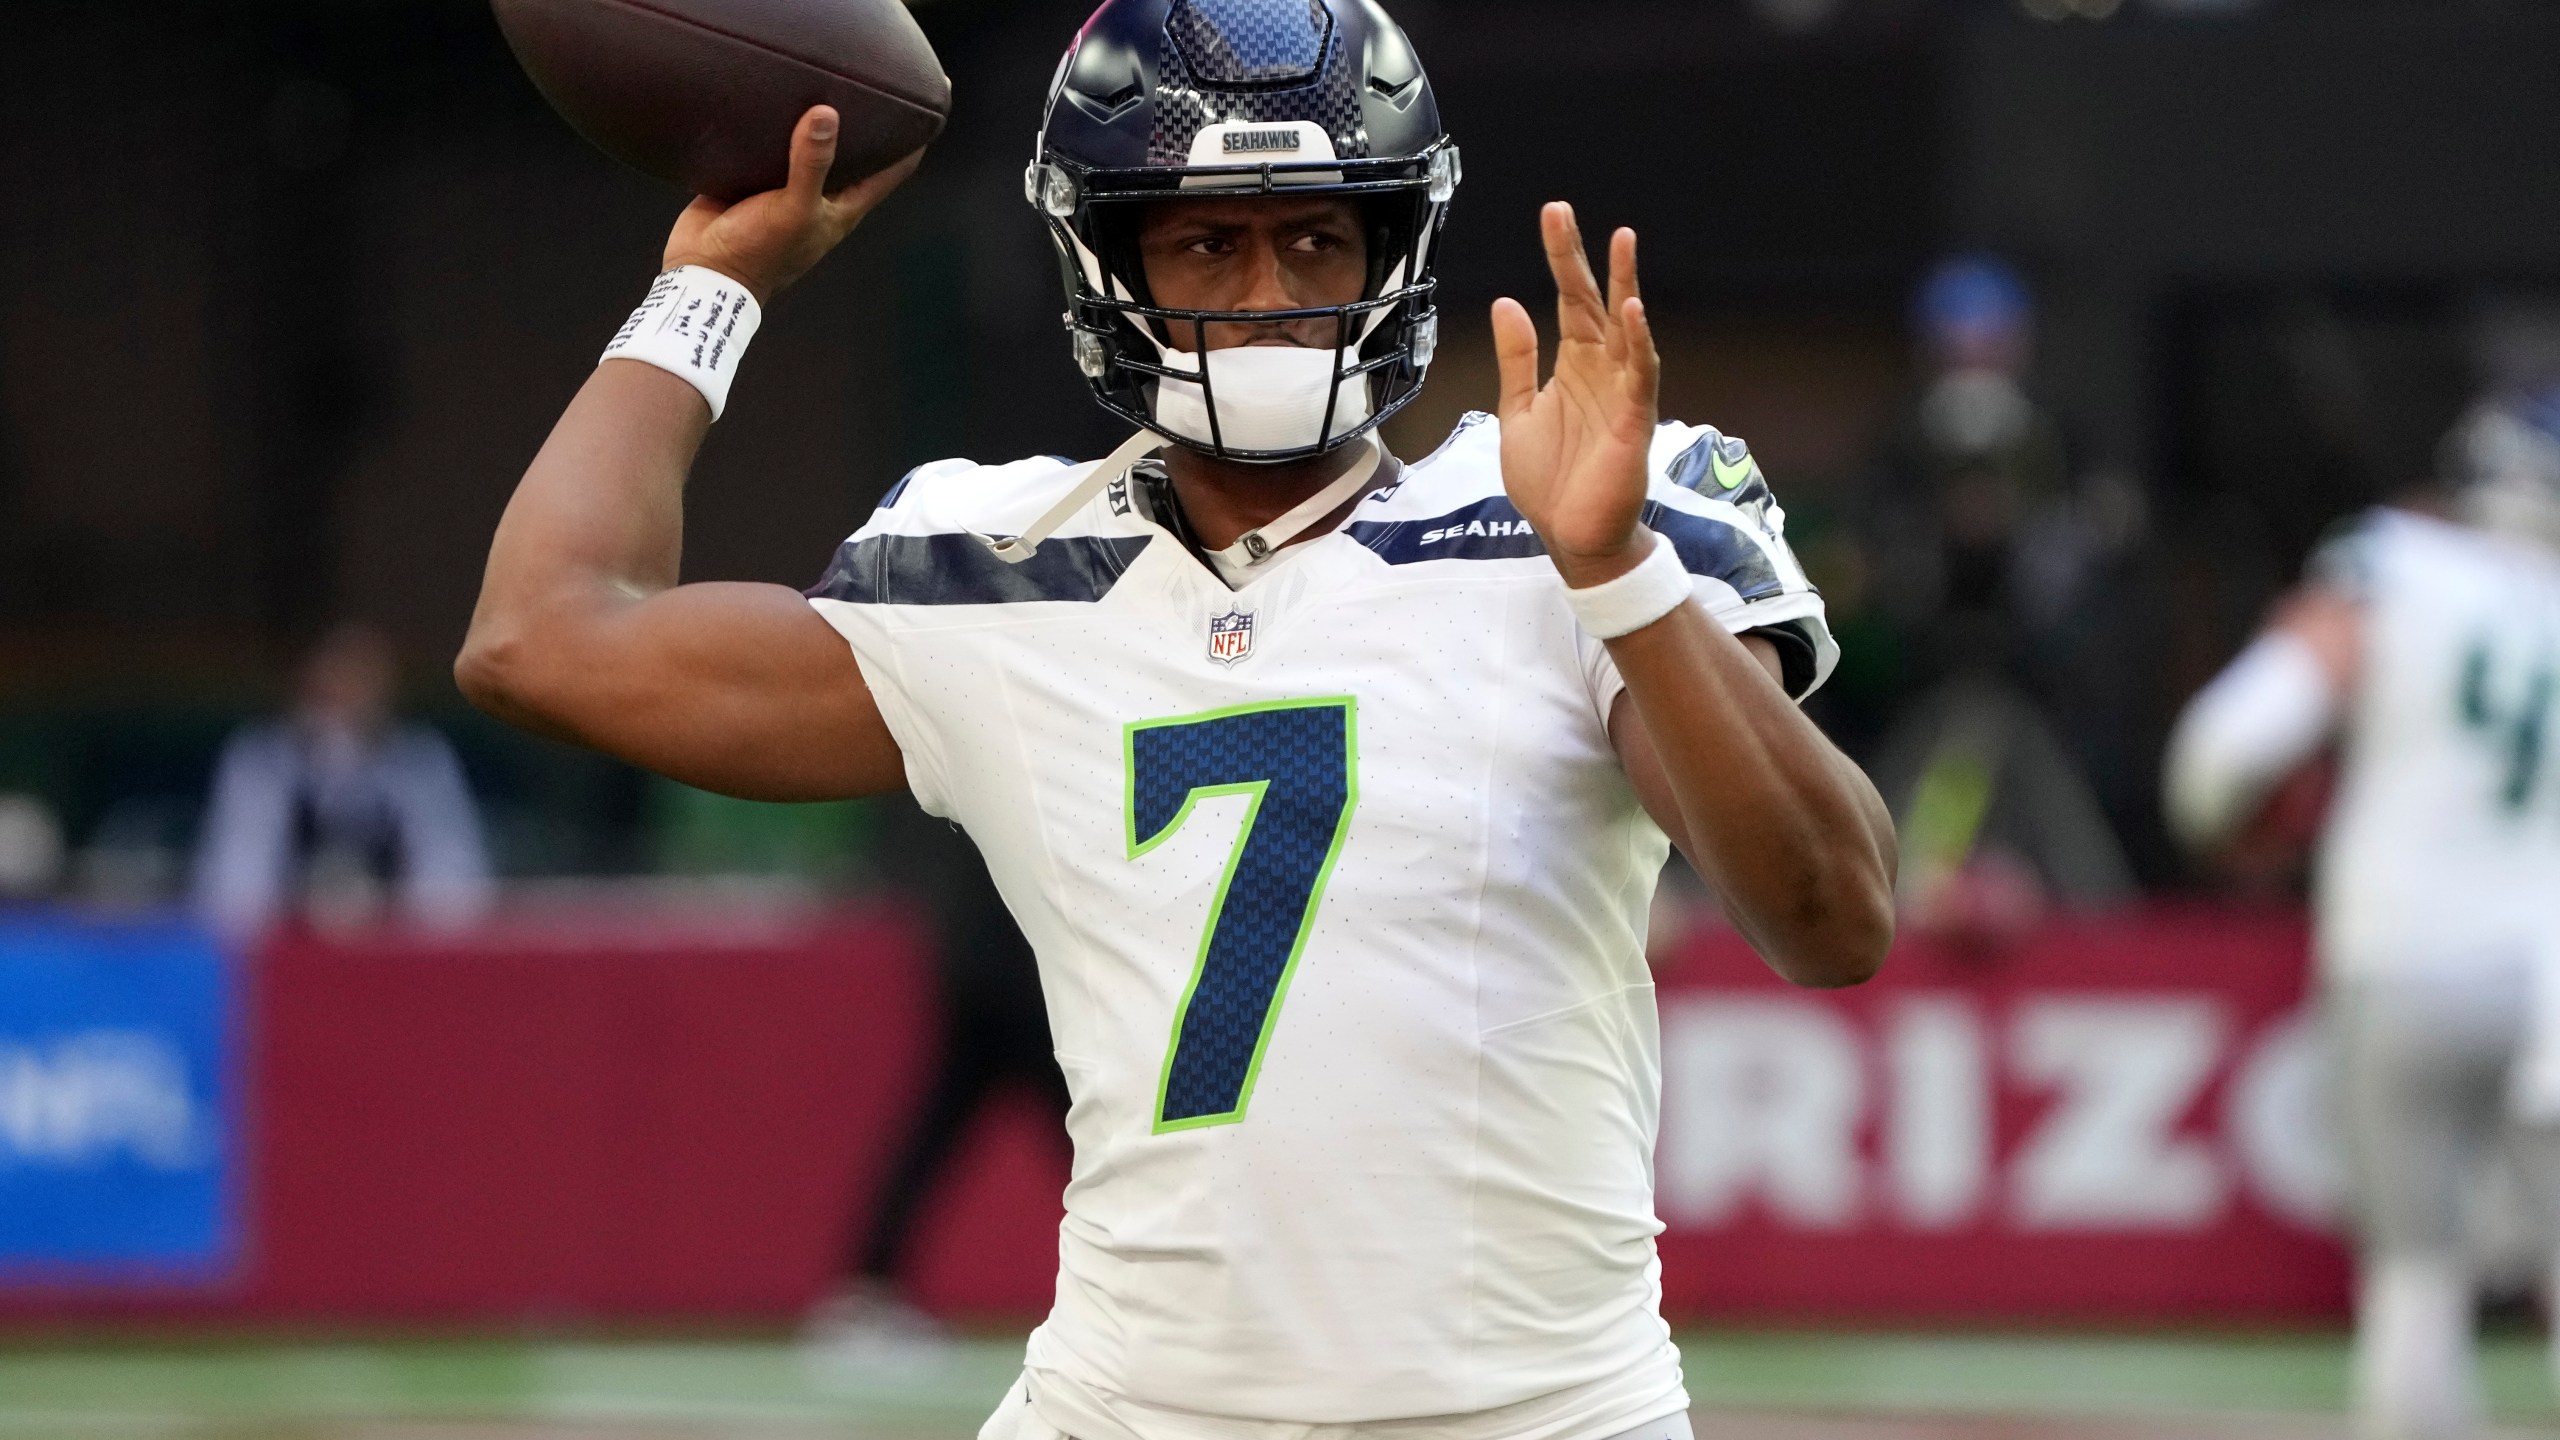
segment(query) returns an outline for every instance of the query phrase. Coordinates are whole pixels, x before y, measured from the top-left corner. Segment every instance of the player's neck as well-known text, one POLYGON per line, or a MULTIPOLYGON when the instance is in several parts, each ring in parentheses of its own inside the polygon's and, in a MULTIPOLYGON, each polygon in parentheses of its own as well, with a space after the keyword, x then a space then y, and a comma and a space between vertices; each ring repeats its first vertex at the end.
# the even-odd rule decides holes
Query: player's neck
MULTIPOLYGON (((1370 463, 1367 445, 1351 445, 1322 456, 1274 465, 1256 465, 1226 461, 1171 447, 1163 458, 1176 497, 1195 538, 1207 549, 1220 551, 1245 534, 1276 519, 1345 474, 1354 465, 1370 463)), ((1354 496, 1297 538, 1304 540, 1332 532, 1361 497, 1354 496)))

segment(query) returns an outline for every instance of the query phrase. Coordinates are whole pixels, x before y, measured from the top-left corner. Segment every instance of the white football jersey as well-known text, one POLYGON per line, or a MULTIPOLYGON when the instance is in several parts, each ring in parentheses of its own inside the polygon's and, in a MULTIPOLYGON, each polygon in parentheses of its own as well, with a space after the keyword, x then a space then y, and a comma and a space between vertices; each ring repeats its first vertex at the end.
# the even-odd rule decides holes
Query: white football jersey
POLYGON ((2359 692, 2349 698, 2341 783, 2319 861, 2317 898, 2320 950, 2332 974, 2348 977, 2469 965, 2521 966, 2560 923, 2560 559, 2519 541, 2401 511, 2376 510, 2317 557, 2315 576, 2364 600, 2363 670, 2359 692))
MULTIPOLYGON (((1049 459, 989 468, 951 461, 916 472, 845 546, 811 601, 852 645, 925 808, 965 826, 1038 954, 1075 1150, 1054 1310, 1029 1343, 1030 1398, 1043 1419, 1081 1440, 1273 1433, 1264 1427, 1469 1415, 1590 1386, 1603 1436, 1686 1406, 1658 1300, 1652 1165, 1659 1091, 1657 1022, 1643 929, 1667 840, 1639 808, 1605 731, 1620 681, 1604 647, 1577 629, 1540 542, 1503 494, 1495 421, 1472 415, 1442 449, 1363 498, 1339 530, 1285 550, 1232 590, 1151 515, 1144 482, 1116 485, 1016 567, 968 533, 1016 534, 1091 469, 1049 459)), ((1648 523, 1672 540, 1713 615, 1732 630, 1775 631, 1801 689, 1819 682, 1837 653, 1754 464, 1738 440, 1669 424, 1658 433, 1648 523)))

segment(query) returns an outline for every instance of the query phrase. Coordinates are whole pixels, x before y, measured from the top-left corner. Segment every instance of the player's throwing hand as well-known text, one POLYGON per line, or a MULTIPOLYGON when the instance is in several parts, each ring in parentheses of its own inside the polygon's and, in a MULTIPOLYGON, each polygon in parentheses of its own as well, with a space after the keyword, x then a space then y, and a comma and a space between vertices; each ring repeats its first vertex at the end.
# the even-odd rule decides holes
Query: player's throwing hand
POLYGON ((1635 233, 1621 228, 1612 238, 1609 287, 1605 299, 1593 274, 1571 206, 1556 201, 1542 212, 1543 242, 1558 291, 1559 347, 1552 376, 1539 385, 1540 336, 1525 307, 1507 297, 1494 303, 1493 322, 1500 377, 1501 463, 1504 485, 1513 503, 1539 534, 1567 584, 1577 589, 1597 585, 1633 568, 1648 552, 1637 524, 1647 485, 1648 453, 1657 421, 1659 359, 1638 289, 1635 233))
POLYGON ((697 264, 742 282, 763 305, 818 262, 921 164, 921 149, 884 171, 829 194, 822 187, 836 155, 839 116, 831 106, 816 106, 802 115, 791 138, 788 180, 784 188, 757 194, 728 205, 700 196, 679 216, 664 253, 664 269, 697 264))

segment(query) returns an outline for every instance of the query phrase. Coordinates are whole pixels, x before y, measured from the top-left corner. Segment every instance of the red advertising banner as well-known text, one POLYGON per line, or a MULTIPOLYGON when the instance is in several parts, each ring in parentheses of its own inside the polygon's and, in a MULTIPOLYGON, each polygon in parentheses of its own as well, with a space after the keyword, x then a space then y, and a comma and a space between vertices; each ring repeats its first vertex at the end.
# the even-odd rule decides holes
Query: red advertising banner
POLYGON ((2304 1009, 2306 937, 2298 916, 2171 911, 2056 924, 1995 956, 1903 943, 1877 981, 1852 991, 1802 992, 1773 978, 1735 935, 1696 935, 1661 980, 1665 1092, 1657 1176, 1666 1308, 1690 1316, 1948 1319, 2252 1320, 2335 1316, 2347 1302, 2348 1268, 2334 1232, 2336 1178, 2316 1036, 2304 1009))
MULTIPOLYGON (((789 1318, 828 1289, 925 1082, 934 1029, 919 937, 895 912, 639 909, 511 923, 468 938, 285 939, 249 966, 244 1242, 235 1272, 185 1289, 0 1289, 0 1316, 152 1313, 399 1320, 789 1318)), ((1995 958, 1903 945, 1873 985, 1831 993, 1785 987, 1730 934, 1699 934, 1662 976, 1664 1090, 1658 1183, 1666 1309, 1687 1319, 2218 1321, 2334 1317, 2346 1303, 2346 1263, 2329 1231, 2333 1184, 2314 1038, 2302 1012, 2305 940, 2296 918, 2174 911, 2054 926, 1995 958)), ((982 1116, 928 1202, 909 1281, 928 1306, 981 1316, 1036 1317, 1050 1300, 1065 1159, 1054 1125, 1024 1102, 982 1116)))

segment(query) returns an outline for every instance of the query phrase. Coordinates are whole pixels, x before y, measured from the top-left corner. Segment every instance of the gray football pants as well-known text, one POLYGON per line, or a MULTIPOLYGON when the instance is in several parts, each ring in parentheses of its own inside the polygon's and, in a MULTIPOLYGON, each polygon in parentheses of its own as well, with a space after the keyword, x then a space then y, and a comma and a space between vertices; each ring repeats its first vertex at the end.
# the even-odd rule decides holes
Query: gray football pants
POLYGON ((2339 1117, 2351 1211, 2366 1254, 2461 1253, 2469 1248, 2473 1199, 2488 1164, 2501 1148, 2510 1149, 2531 1194, 2537 1224, 2556 1219, 2551 1139, 2518 1134, 2508 1117, 2508 1080, 2521 1050, 2532 999, 2523 971, 2503 968, 2456 976, 2344 982, 2330 986, 2323 1003, 2332 1041, 2339 1117))
POLYGON ((2482 1406, 2472 1355, 2480 1192, 2493 1160, 2503 1149, 2523 1187, 2535 1244, 2548 1256, 2560 1210, 2560 1186, 2553 1183, 2560 1147, 2548 1129, 2523 1130, 2509 1119, 2509 1080, 2526 1044, 2533 997, 2525 971, 2514 969, 2333 985, 2325 998, 2349 1191, 2360 1244, 2352 1423, 2357 1440, 2467 1440, 2477 1433, 2482 1406))

